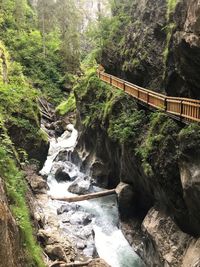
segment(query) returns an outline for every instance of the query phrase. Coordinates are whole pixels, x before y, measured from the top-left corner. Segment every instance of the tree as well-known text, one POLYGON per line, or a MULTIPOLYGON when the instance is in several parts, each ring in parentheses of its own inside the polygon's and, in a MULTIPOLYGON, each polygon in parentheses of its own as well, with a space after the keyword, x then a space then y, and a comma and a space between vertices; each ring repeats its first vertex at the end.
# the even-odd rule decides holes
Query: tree
POLYGON ((66 71, 73 72, 79 67, 80 47, 79 39, 80 19, 80 15, 77 10, 75 4, 73 0, 58 0, 56 3, 56 15, 58 26, 60 30, 62 43, 61 46, 61 54, 63 58, 63 67, 64 67, 66 71))
POLYGON ((55 28, 55 14, 54 12, 55 4, 54 0, 39 0, 37 5, 38 15, 39 28, 42 34, 43 44, 43 53, 45 57, 46 55, 46 35, 55 28))

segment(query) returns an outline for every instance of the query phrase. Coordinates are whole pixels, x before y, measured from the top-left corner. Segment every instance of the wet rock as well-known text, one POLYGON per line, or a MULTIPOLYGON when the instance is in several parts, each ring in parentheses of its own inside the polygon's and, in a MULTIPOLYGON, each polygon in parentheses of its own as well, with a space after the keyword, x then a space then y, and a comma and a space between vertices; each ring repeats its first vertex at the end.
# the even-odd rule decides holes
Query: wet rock
POLYGON ((190 244, 184 257, 182 267, 199 267, 200 265, 200 238, 198 239, 193 239, 190 244))
POLYGON ((49 129, 54 130, 57 135, 59 135, 63 134, 64 130, 63 126, 62 121, 57 121, 55 122, 54 122, 49 125, 49 129))
POLYGON ((26 170, 26 179, 31 188, 33 192, 37 194, 38 193, 44 193, 42 194, 46 193, 46 192, 49 188, 47 183, 43 178, 43 177, 36 174, 34 169, 31 169, 31 166, 30 168, 26 170))
POLYGON ((90 214, 83 212, 79 211, 75 213, 71 216, 70 221, 70 223, 73 225, 79 224, 83 225, 87 225, 87 224, 91 223, 92 219, 92 216, 90 214))
POLYGON ((65 260, 66 258, 66 256, 64 250, 60 245, 56 244, 54 245, 48 245, 45 247, 45 251, 51 260, 57 260, 57 259, 61 260, 65 260))
POLYGON ((133 214, 134 210, 134 204, 133 206, 134 200, 134 196, 133 187, 130 185, 122 182, 117 186, 116 191, 118 198, 118 203, 120 215, 122 219, 129 217, 133 214))
POLYGON ((0 247, 0 267, 21 267, 26 266, 25 259, 25 254, 24 254, 22 245, 20 232, 18 226, 18 225, 11 213, 10 209, 9 208, 8 202, 4 188, 4 183, 0 176, 0 238, 1 242, 0 247))
MULTIPOLYGON (((158 253, 160 257, 161 261, 159 266, 172 266, 177 267, 181 266, 182 261, 187 247, 190 241, 190 236, 180 230, 178 227, 169 216, 167 216, 155 208, 152 208, 148 213, 143 222, 142 227, 143 231, 147 234, 149 240, 151 240, 153 245, 152 248, 155 248, 155 254, 158 253)), ((153 266, 150 262, 148 266, 153 266)))
POLYGON ((181 161, 180 164, 180 171, 181 179, 183 190, 185 202, 188 208, 190 217, 191 218, 191 222, 196 233, 199 233, 200 223, 200 203, 199 199, 200 193, 200 159, 195 159, 193 158, 187 161, 181 161))
POLYGON ((90 192, 91 190, 91 184, 89 180, 82 179, 81 177, 79 178, 78 178, 69 186, 68 190, 69 192, 81 195, 82 194, 86 194, 90 192))
POLYGON ((45 248, 44 250, 51 259, 54 260, 58 259, 59 260, 65 260, 66 262, 70 262, 70 261, 75 259, 75 251, 70 242, 63 236, 58 228, 55 228, 51 227, 53 228, 41 229, 39 230, 37 236, 39 240, 45 248))
POLYGON ((59 161, 57 161, 53 163, 51 171, 52 174, 55 175, 56 180, 59 181, 72 181, 76 179, 79 173, 77 167, 70 162, 66 162, 66 158, 64 161, 65 162, 59 161))
POLYGON ((90 244, 92 245, 87 246, 83 251, 85 255, 89 257, 93 257, 97 254, 96 249, 94 245, 95 244, 90 244))
POLYGON ((72 210, 74 211, 78 211, 76 210, 80 209, 80 205, 78 205, 74 203, 70 204, 68 204, 62 205, 59 209, 58 207, 57 212, 58 216, 59 214, 63 214, 64 212, 68 212, 72 210))
POLYGON ((62 167, 61 167, 58 169, 57 170, 55 174, 55 178, 58 182, 63 181, 70 181, 71 179, 71 178, 68 173, 68 171, 67 173, 64 166, 62 167))
POLYGON ((93 259, 92 262, 87 266, 90 267, 112 267, 106 263, 103 259, 98 259, 100 258, 96 259, 93 259))
POLYGON ((77 231, 77 236, 82 239, 87 240, 91 238, 93 241, 94 236, 94 232, 92 227, 91 224, 87 224, 89 225, 83 226, 79 229, 77 231))
POLYGON ((55 159, 56 162, 60 162, 58 161, 64 162, 68 160, 69 160, 69 151, 60 151, 55 159))
POLYGON ((83 242, 79 241, 76 245, 77 248, 82 250, 83 249, 86 247, 86 243, 82 241, 83 242))
POLYGON ((107 187, 109 182, 108 181, 108 168, 107 164, 100 160, 97 160, 97 159, 92 163, 91 168, 91 175, 93 178, 93 184, 105 188, 107 187))

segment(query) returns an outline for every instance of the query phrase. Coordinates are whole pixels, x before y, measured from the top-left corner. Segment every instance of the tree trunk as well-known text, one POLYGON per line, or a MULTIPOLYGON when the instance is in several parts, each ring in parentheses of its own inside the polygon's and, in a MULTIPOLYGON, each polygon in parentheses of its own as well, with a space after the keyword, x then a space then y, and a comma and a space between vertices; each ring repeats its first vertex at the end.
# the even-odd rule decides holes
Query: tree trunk
POLYGON ((112 190, 107 190, 99 192, 83 195, 78 196, 66 197, 61 198, 57 197, 50 197, 54 200, 57 200, 71 202, 76 202, 86 200, 97 198, 110 195, 115 194, 116 194, 116 193, 115 189, 110 189, 112 190))

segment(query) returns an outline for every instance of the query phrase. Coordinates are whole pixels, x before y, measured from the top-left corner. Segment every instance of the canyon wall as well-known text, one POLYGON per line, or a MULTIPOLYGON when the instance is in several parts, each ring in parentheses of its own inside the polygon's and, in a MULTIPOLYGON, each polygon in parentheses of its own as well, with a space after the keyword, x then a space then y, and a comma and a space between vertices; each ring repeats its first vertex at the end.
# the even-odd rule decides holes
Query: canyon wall
POLYGON ((143 0, 141 1, 136 0, 129 2, 123 2, 123 5, 118 4, 113 10, 114 19, 121 21, 116 18, 127 15, 127 21, 120 22, 118 30, 113 32, 110 36, 105 38, 106 42, 103 46, 102 51, 101 63, 105 66, 106 71, 141 86, 165 93, 172 96, 199 97, 199 63, 200 51, 199 32, 200 28, 199 21, 199 12, 200 6, 199 1, 191 0, 172 1, 160 0, 156 1, 152 0, 143 0))
POLYGON ((94 183, 105 187, 112 188, 120 184, 118 191, 119 209, 122 221, 122 227, 127 238, 132 246, 144 260, 147 266, 184 266, 189 254, 192 259, 189 266, 194 266, 200 259, 198 254, 199 244, 200 215, 199 210, 199 184, 200 180, 198 162, 200 129, 198 125, 186 126, 169 118, 162 112, 151 113, 135 102, 133 98, 99 81, 95 74, 84 79, 75 92, 77 104, 77 125, 80 135, 77 151, 84 159, 82 166, 82 170, 86 171, 90 168, 94 183))

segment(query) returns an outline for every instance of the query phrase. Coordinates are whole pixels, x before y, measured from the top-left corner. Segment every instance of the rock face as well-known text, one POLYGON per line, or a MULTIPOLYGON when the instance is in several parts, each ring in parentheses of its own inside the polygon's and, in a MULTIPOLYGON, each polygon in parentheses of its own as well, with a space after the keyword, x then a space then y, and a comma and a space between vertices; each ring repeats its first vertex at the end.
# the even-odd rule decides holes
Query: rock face
POLYGON ((132 204, 134 201, 134 191, 131 185, 125 183, 121 183, 117 186, 116 191, 118 198, 118 205, 120 214, 123 219, 127 217, 129 217, 134 214, 134 209, 132 204))
POLYGON ((24 261, 22 246, 19 230, 17 224, 12 215, 9 209, 4 188, 3 180, 0 177, 0 237, 1 241, 0 252, 0 267, 23 267, 27 265, 24 261))
POLYGON ((35 194, 42 193, 46 193, 48 189, 48 187, 47 183, 43 178, 43 177, 36 174, 36 170, 34 165, 30 166, 25 169, 26 173, 26 179, 30 187, 35 194))
POLYGON ((184 198, 187 206, 190 213, 190 217, 193 222, 196 226, 196 229, 198 229, 200 222, 200 203, 199 199, 200 193, 200 162, 198 158, 194 160, 192 157, 191 159, 186 161, 182 161, 180 164, 180 170, 182 185, 183 186, 184 198))
MULTIPOLYGON (((108 45, 104 45, 103 49, 101 62, 104 66, 107 72, 126 79, 138 85, 158 91, 166 92, 166 94, 174 96, 182 96, 196 98, 200 98, 200 77, 199 73, 200 63, 200 40, 199 36, 200 28, 200 22, 199 18, 200 10, 200 3, 196 0, 188 0, 172 1, 177 4, 175 9, 170 15, 168 20, 167 15, 169 6, 168 1, 162 0, 135 0, 126 4, 126 14, 130 17, 129 22, 120 27, 120 30, 114 33, 117 41, 115 44, 115 38, 111 38, 112 46, 108 41, 108 45)), ((120 11, 115 8, 112 14, 117 15, 125 11, 117 6, 120 11)))
POLYGON ((90 267, 110 267, 110 265, 109 265, 102 259, 96 259, 92 260, 92 262, 87 266, 90 267))
MULTIPOLYGON (((161 259, 162 259, 161 263, 156 266, 181 266, 182 262, 183 256, 190 240, 190 236, 186 234, 181 231, 172 220, 172 219, 154 208, 152 208, 148 213, 143 222, 142 226, 145 233, 150 236, 151 241, 152 240, 153 244, 157 249, 161 259)), ((150 262, 148 266, 153 266, 150 262)))
MULTIPOLYGON (((90 78, 90 85, 82 98, 77 92, 78 113, 77 124, 80 134, 76 153, 87 155, 83 158, 82 167, 87 172, 92 165, 92 172, 97 183, 102 180, 102 184, 108 188, 117 186, 119 210, 124 223, 136 220, 138 229, 141 229, 142 221, 144 226, 142 233, 138 233, 138 240, 135 248, 132 233, 127 235, 132 247, 138 252, 149 265, 158 267, 175 266, 180 267, 187 252, 186 245, 190 246, 190 242, 200 235, 199 208, 199 182, 198 159, 195 163, 196 152, 200 146, 191 148, 191 132, 196 132, 189 128, 181 129, 180 125, 161 112, 148 117, 145 122, 138 120, 136 128, 126 123, 131 113, 136 114, 135 109, 141 106, 136 107, 129 96, 118 98, 112 103, 110 99, 108 105, 113 105, 106 119, 102 119, 101 114, 97 117, 91 117, 92 123, 88 125, 83 124, 91 106, 97 106, 95 112, 99 112, 99 102, 103 107, 108 104, 104 99, 108 98, 107 91, 99 92, 104 85, 100 84, 98 89, 98 83, 94 77, 95 83, 90 78), (131 132, 130 139, 120 140, 121 133, 126 134, 131 132), (113 123, 118 135, 110 135, 113 123), (186 131, 185 139, 180 134, 186 131), (186 148, 181 148, 184 140, 186 148), (157 208, 152 213, 152 207, 157 208), (138 132, 138 136, 131 133, 138 132), (120 117, 124 118, 121 122, 120 117), (164 245, 160 246, 162 241, 164 245), (184 154, 184 158, 180 157, 184 154)), ((199 138, 198 132, 194 143, 197 145, 199 138)), ((190 249, 195 251, 196 246, 190 249)))
MULTIPOLYGON (((118 36, 116 38, 122 37, 121 42, 117 42, 111 45, 104 45, 102 56, 102 63, 106 70, 107 71, 117 76, 121 76, 129 81, 144 87, 151 88, 157 91, 161 91, 164 90, 162 86, 162 78, 164 71, 163 54, 166 44, 166 34, 164 29, 167 23, 166 18, 166 0, 135 0, 126 4, 126 11, 130 19, 129 24, 124 26, 117 32, 118 36)), ((124 11, 122 9, 117 14, 117 10, 112 11, 115 15, 119 14, 124 11)), ((116 42, 113 37, 113 42, 116 42)))
POLYGON ((66 238, 62 237, 62 236, 58 229, 54 228, 53 228, 49 230, 39 230, 38 235, 38 237, 42 243, 45 247, 45 251, 51 260, 58 260, 56 259, 62 260, 66 262, 71 262, 69 261, 74 260, 75 254, 75 253, 70 243, 68 242, 67 242, 66 238))
POLYGON ((169 57, 167 65, 167 76, 166 83, 167 87, 166 89, 168 94, 172 95, 185 96, 195 98, 200 98, 200 78, 199 73, 200 63, 200 39, 199 35, 200 31, 200 5, 199 1, 191 0, 182 0, 178 5, 173 19, 176 26, 176 29, 172 37, 170 49, 169 57))

